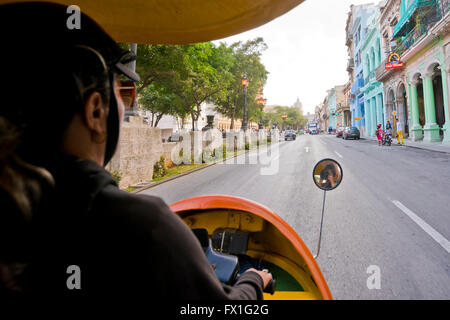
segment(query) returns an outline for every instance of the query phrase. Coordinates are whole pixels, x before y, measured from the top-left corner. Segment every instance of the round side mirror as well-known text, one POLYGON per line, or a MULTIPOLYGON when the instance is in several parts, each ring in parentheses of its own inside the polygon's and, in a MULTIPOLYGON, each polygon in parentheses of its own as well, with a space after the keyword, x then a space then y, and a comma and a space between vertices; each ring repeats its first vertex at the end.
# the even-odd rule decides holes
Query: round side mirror
POLYGON ((323 190, 328 191, 335 189, 341 182, 343 177, 343 173, 342 168, 338 162, 332 159, 323 159, 316 164, 313 170, 313 180, 317 187, 323 190))

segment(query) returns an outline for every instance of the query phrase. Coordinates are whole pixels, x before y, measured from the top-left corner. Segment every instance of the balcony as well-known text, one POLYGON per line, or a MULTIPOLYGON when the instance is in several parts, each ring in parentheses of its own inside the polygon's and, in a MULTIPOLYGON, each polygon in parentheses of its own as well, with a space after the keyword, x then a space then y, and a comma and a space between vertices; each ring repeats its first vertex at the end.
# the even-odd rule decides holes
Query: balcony
POLYGON ((360 93, 360 87, 361 89, 364 85, 364 79, 362 78, 358 78, 352 86, 351 89, 351 95, 358 96, 360 93))
POLYGON ((370 71, 368 77, 367 76, 364 80, 365 85, 367 85, 371 82, 375 80, 376 76, 375 78, 375 70, 371 70, 373 71, 370 71))
POLYGON ((444 7, 438 6, 440 7, 434 6, 427 10, 421 10, 417 15, 415 20, 414 18, 414 23, 410 23, 411 25, 405 35, 394 40, 396 44, 392 51, 397 53, 401 56, 407 51, 411 48, 427 34, 430 29, 439 21, 448 10, 448 5, 444 7))
POLYGON ((393 37, 403 36, 404 34, 408 32, 408 29, 411 29, 411 24, 415 23, 417 12, 423 10, 418 10, 419 8, 422 9, 426 7, 434 7, 436 4, 436 0, 413 0, 410 4, 406 10, 401 17, 399 21, 394 28, 393 37))
POLYGON ((399 71, 399 69, 386 69, 385 66, 388 62, 387 57, 375 70, 375 77, 377 81, 382 82, 383 82, 386 77, 389 76, 394 73, 399 71))

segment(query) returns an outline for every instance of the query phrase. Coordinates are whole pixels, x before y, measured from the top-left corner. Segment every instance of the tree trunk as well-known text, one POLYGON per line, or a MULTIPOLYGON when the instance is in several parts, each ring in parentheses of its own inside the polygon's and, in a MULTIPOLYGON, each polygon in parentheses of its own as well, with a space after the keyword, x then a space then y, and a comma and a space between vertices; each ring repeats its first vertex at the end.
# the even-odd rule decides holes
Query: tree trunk
POLYGON ((195 119, 194 113, 195 112, 191 111, 192 126, 192 131, 196 130, 195 129, 195 122, 194 118, 195 119))
POLYGON ((232 111, 231 122, 230 126, 230 130, 233 130, 234 128, 234 124, 235 112, 235 108, 233 108, 232 111))
POLYGON ((154 127, 157 127, 158 124, 162 117, 163 117, 164 113, 159 113, 156 118, 155 124, 154 127))

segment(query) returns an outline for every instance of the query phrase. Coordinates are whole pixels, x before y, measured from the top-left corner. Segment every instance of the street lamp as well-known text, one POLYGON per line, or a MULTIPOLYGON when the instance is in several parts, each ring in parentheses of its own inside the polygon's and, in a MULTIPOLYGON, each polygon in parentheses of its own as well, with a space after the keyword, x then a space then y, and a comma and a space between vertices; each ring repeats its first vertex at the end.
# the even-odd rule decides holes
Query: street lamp
POLYGON ((281 116, 283 120, 283 128, 282 128, 284 131, 285 127, 285 121, 288 117, 288 115, 286 114, 282 114, 282 116, 281 116))
POLYGON ((267 103, 267 99, 266 99, 261 96, 257 99, 257 102, 260 107, 261 114, 260 115, 260 119, 259 128, 260 130, 263 129, 263 120, 262 113, 266 103, 267 103))
POLYGON ((241 79, 241 85, 243 86, 244 90, 244 104, 243 117, 242 130, 246 131, 247 129, 248 120, 247 109, 247 90, 249 83, 249 81, 245 74, 244 75, 241 79))

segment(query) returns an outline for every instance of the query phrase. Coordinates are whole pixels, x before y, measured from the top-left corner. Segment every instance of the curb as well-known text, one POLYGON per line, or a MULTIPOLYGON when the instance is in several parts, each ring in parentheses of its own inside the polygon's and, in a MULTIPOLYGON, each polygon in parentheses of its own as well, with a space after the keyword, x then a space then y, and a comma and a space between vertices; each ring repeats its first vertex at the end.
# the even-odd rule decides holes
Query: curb
MULTIPOLYGON (((429 151, 434 152, 442 153, 446 154, 450 154, 450 149, 448 150, 440 150, 432 149, 432 146, 428 147, 429 146, 419 146, 407 144, 407 140, 406 143, 403 144, 403 146, 411 148, 429 151)), ((370 138, 366 137, 365 138, 361 138, 361 140, 372 141, 377 141, 377 139, 369 137, 370 138)), ((397 147, 402 145, 395 144, 393 141, 392 145, 397 147)), ((438 147, 440 146, 435 146, 438 147)))
MULTIPOLYGON (((176 179, 181 177, 207 168, 215 165, 220 162, 220 159, 219 161, 209 164, 203 166, 198 168, 192 169, 187 171, 162 180, 157 182, 151 182, 147 185, 140 187, 130 193, 135 193, 135 194, 146 190, 157 186, 166 182, 168 182, 176 179)), ((244 152, 238 155, 233 156, 223 160, 222 161, 223 162, 227 161, 250 152, 254 150, 255 149, 251 149, 244 152)))
POLYGON ((157 186, 166 182, 168 182, 176 179, 189 174, 212 166, 217 164, 217 162, 209 164, 208 164, 198 168, 192 169, 187 171, 159 181, 155 182, 151 182, 147 185, 139 188, 131 192, 132 193, 138 193, 143 191, 157 186))

